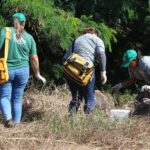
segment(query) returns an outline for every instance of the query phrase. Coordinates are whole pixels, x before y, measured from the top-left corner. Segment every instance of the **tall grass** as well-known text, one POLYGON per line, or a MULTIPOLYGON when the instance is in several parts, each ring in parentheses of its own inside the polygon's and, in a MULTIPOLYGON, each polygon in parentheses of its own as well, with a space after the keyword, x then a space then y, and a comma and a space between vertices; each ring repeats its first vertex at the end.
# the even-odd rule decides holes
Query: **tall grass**
POLYGON ((150 140, 150 133, 149 118, 147 117, 140 118, 132 117, 126 122, 114 122, 110 121, 108 116, 104 113, 106 112, 96 108, 94 113, 90 115, 85 115, 83 112, 83 106, 82 104, 77 115, 73 118, 68 117, 68 104, 71 97, 66 85, 61 86, 57 87, 51 84, 45 89, 39 90, 34 87, 26 91, 24 99, 30 98, 32 101, 32 109, 28 110, 24 115, 21 125, 18 126, 12 129, 7 129, 3 127, 3 124, 0 124, 0 129, 1 133, 0 138, 0 149, 13 149, 17 150, 24 149, 29 149, 35 150, 39 149, 44 150, 51 149, 76 150, 80 150, 112 149, 116 150, 117 149, 149 149, 150 145, 149 138, 150 140))

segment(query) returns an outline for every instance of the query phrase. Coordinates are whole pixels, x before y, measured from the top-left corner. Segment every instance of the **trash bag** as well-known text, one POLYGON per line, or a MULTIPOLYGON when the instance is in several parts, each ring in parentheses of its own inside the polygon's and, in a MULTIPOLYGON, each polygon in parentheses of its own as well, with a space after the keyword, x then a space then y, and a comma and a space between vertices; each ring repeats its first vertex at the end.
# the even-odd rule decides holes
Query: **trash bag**
POLYGON ((134 101, 134 108, 135 106, 134 113, 132 114, 137 115, 150 115, 150 91, 146 89, 143 91, 144 90, 140 90, 134 101))

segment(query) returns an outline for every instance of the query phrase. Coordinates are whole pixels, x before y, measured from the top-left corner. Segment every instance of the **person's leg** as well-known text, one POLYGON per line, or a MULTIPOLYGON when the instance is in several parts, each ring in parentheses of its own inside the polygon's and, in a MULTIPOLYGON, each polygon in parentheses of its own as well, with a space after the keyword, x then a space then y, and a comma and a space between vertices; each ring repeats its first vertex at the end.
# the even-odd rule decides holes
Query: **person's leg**
POLYGON ((4 120, 8 120, 12 118, 11 111, 11 100, 10 102, 11 98, 11 82, 7 82, 7 83, 0 85, 0 106, 2 113, 2 115, 4 120))
POLYGON ((14 76, 14 71, 9 71, 9 78, 8 82, 7 82, 4 84, 0 84, 0 107, 4 121, 9 120, 13 119, 12 118, 11 109, 11 99, 12 87, 12 83, 14 76))
POLYGON ((84 108, 84 112, 87 114, 94 111, 95 105, 95 93, 94 89, 95 85, 95 73, 92 78, 92 79, 85 88, 84 95, 85 103, 84 108))
POLYGON ((71 92, 72 98, 69 105, 69 111, 70 115, 71 115, 75 114, 78 110, 79 104, 80 106, 79 101, 79 86, 71 80, 70 79, 66 77, 66 80, 68 85, 71 92))
POLYGON ((78 109, 80 106, 83 100, 84 96, 84 87, 80 87, 78 93, 78 99, 77 112, 78 110, 78 109))
POLYGON ((28 67, 24 67, 24 68, 17 69, 15 70, 15 74, 14 81, 12 87, 12 95, 11 99, 12 107, 12 119, 15 124, 19 124, 21 119, 22 109, 22 99, 24 92, 25 87, 28 81, 29 75, 29 69, 28 67))

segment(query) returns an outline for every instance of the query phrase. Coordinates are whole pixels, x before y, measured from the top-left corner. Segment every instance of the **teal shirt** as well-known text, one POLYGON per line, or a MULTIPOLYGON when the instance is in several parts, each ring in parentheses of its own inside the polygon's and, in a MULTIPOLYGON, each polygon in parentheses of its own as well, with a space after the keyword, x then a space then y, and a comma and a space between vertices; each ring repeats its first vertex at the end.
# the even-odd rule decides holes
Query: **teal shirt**
MULTIPOLYGON (((9 42, 9 49, 7 63, 9 71, 10 70, 12 70, 23 67, 28 67, 29 65, 29 56, 33 54, 37 54, 37 51, 35 42, 33 38, 30 34, 25 31, 23 31, 22 36, 19 40, 18 38, 17 40, 15 31, 13 27, 10 27, 11 31, 11 38, 9 42)), ((0 37, 0 48, 2 48, 2 52, 4 49, 4 45, 6 30, 6 28, 4 28, 1 30, 0 37)), ((2 53, 1 51, 0 55, 2 55, 2 53)))

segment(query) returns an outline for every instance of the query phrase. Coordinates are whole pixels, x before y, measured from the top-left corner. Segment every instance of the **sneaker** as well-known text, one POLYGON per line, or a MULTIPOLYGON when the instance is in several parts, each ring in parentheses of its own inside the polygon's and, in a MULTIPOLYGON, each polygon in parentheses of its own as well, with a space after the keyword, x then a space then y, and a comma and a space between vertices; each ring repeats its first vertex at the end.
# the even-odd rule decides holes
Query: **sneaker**
POLYGON ((6 120, 5 123, 5 127, 9 128, 13 128, 15 125, 12 120, 6 120))

